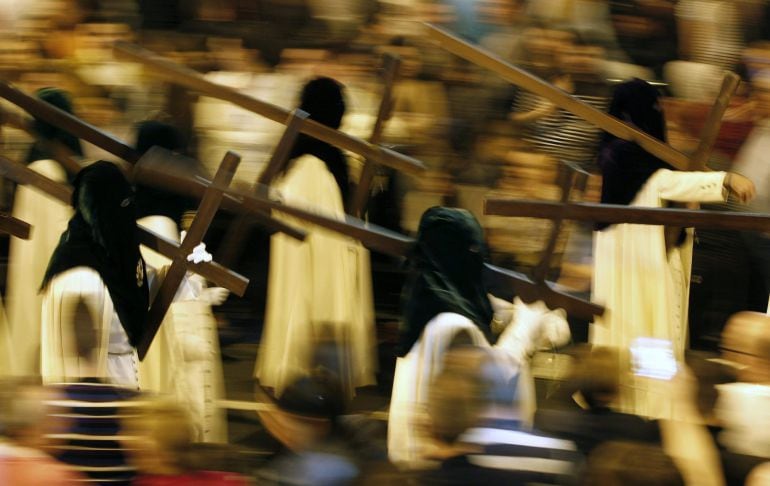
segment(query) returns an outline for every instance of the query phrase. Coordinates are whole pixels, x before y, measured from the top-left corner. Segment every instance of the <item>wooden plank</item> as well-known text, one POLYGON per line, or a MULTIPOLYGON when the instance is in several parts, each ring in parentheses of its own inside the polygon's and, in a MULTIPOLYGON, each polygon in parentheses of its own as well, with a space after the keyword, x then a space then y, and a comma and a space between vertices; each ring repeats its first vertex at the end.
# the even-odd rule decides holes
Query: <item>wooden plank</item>
POLYGON ((150 307, 147 319, 148 328, 144 334, 137 348, 139 359, 143 360, 170 306, 174 299, 188 269, 194 268, 196 264, 188 262, 186 258, 203 239, 221 203, 224 190, 230 183, 240 162, 240 156, 232 152, 227 152, 215 176, 213 183, 208 187, 186 236, 179 247, 178 251, 150 307))
POLYGON ((611 224, 630 224, 663 225, 719 230, 732 230, 765 232, 770 231, 770 215, 762 214, 663 208, 644 208, 627 206, 590 203, 575 203, 563 204, 559 202, 531 201, 500 198, 486 199, 485 214, 512 217, 527 217, 551 219, 560 217, 580 221, 599 221, 611 224))
MULTIPOLYGON (((372 145, 380 142, 386 121, 390 118, 394 102, 393 91, 398 75, 401 60, 395 55, 387 54, 384 59, 385 65, 385 82, 376 120, 369 141, 372 145)), ((369 198, 372 184, 376 171, 376 161, 367 159, 364 164, 352 202, 346 201, 350 206, 349 214, 358 217, 362 216, 369 198)))
POLYGON ((705 170, 707 162, 720 131, 723 117, 725 112, 729 106, 730 101, 737 89, 740 83, 740 77, 736 74, 729 71, 725 73, 720 91, 708 115, 704 126, 701 133, 701 138, 698 146, 692 155, 689 163, 688 170, 699 171, 705 170))
POLYGON ((506 62, 490 52, 463 40, 447 31, 434 25, 425 23, 429 36, 450 52, 472 63, 491 70, 510 82, 547 99, 559 107, 624 140, 635 142, 648 152, 680 170, 687 170, 689 166, 689 157, 666 144, 622 121, 605 113, 559 89, 544 80, 506 62))
POLYGON ((4 213, 0 213, 0 232, 9 234, 18 238, 26 240, 30 237, 31 228, 32 228, 30 224, 12 216, 4 213))
MULTIPOLYGON (((208 96, 229 102, 279 123, 284 123, 289 114, 288 110, 239 92, 231 88, 211 82, 199 73, 188 68, 181 66, 138 46, 123 42, 117 42, 114 51, 117 58, 139 63, 165 81, 183 85, 208 96)), ((310 118, 301 123, 301 131, 306 134, 335 146, 361 155, 365 158, 375 160, 381 164, 414 176, 421 174, 426 170, 424 164, 418 160, 376 145, 321 124, 310 118)))

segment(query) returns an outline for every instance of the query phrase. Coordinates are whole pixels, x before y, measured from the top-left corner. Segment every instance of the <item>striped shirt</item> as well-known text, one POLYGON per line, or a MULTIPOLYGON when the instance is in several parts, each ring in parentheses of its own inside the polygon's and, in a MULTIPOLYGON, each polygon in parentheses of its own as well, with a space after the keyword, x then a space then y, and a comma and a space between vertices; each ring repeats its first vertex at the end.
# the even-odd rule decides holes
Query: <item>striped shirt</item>
POLYGON ((134 479, 135 469, 127 462, 120 420, 130 415, 140 402, 136 399, 138 392, 128 389, 90 379, 77 383, 68 383, 53 385, 62 394, 61 398, 47 402, 53 417, 62 419, 62 428, 46 437, 54 443, 53 454, 61 461, 70 465, 83 474, 86 478, 85 482, 92 484, 127 485, 134 479))

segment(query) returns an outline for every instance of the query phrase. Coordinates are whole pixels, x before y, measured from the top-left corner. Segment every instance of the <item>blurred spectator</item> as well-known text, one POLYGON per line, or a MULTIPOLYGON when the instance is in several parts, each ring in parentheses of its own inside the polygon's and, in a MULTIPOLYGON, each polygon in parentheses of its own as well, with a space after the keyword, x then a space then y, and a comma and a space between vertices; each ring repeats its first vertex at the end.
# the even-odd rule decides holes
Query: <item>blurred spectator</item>
POLYGON ((285 484, 331 486, 352 484, 363 481, 364 468, 371 457, 360 446, 350 441, 350 433, 342 419, 346 411, 345 393, 334 373, 320 367, 309 374, 298 378, 286 387, 278 401, 274 401, 258 387, 258 400, 264 407, 258 412, 262 422, 271 434, 281 442, 286 450, 271 461, 258 475, 260 484, 285 484))
POLYGON ((430 386, 428 407, 431 430, 438 443, 432 455, 442 460, 440 468, 425 474, 421 484, 571 484, 575 481, 582 459, 574 443, 523 430, 516 401, 516 384, 509 379, 506 371, 489 351, 479 347, 459 347, 447 353, 443 369, 430 386))
POLYGON ((46 418, 45 400, 51 398, 52 392, 30 383, 19 380, 10 381, 6 380, 0 386, 0 482, 5 485, 36 486, 69 486, 79 483, 83 478, 42 451, 49 444, 45 437, 46 428, 52 423, 46 418))
POLYGON ((612 408, 618 397, 620 369, 620 354, 612 348, 595 348, 578 363, 572 375, 564 385, 572 394, 565 409, 538 409, 535 418, 535 426, 541 430, 575 441, 581 451, 588 454, 604 441, 625 440, 660 444, 660 432, 657 423, 643 419, 639 416, 617 412, 612 408))
POLYGON ((717 385, 719 396, 715 409, 715 413, 723 428, 719 436, 719 443, 726 449, 723 453, 723 466, 729 484, 742 484, 751 469, 770 458, 770 437, 766 414, 770 403, 770 329, 770 315, 753 312, 741 312, 730 317, 723 331, 721 346, 723 358, 732 364, 737 374, 737 383, 717 385))
POLYGON ((678 58, 676 22, 674 12, 675 2, 666 0, 620 0, 609 2, 611 16, 618 42, 621 48, 634 64, 650 68, 657 77, 661 77, 663 66, 668 62, 678 58))
MULTIPOLYGON (((38 160, 49 159, 54 159, 64 164, 71 177, 77 172, 77 164, 66 163, 70 157, 83 157, 83 152, 80 140, 76 137, 63 129, 38 119, 35 119, 32 126, 37 138, 27 154, 26 163, 30 163, 38 160)), ((44 88, 35 93, 38 98, 69 114, 73 114, 73 105, 69 94, 59 88, 44 88)))
MULTIPOLYGON (((745 207, 735 205, 737 210, 759 213, 770 213, 770 161, 766 158, 770 147, 770 71, 763 65, 759 71, 752 73, 751 84, 756 120, 755 126, 743 144, 734 161, 734 170, 755 182, 757 189, 757 197, 745 207)), ((754 293, 756 297, 751 308, 758 310, 765 310, 767 296, 770 295, 770 232, 743 232, 742 236, 748 250, 748 255, 751 263, 749 272, 758 276, 754 281, 761 285, 754 293)), ((767 56, 767 49, 756 53, 761 58, 767 56)))
POLYGON ((194 461, 194 427, 187 412, 180 405, 159 400, 145 402, 137 410, 137 414, 126 421, 126 430, 128 435, 124 442, 130 453, 130 459, 139 474, 132 484, 138 486, 245 486, 251 483, 248 479, 235 473, 199 470, 194 461))
POLYGON ((685 482, 675 463, 660 447, 648 444, 631 442, 611 441, 603 444, 595 449, 589 456, 585 474, 582 483, 587 486, 591 485, 614 486, 638 486, 655 484, 661 486, 684 486, 685 482))

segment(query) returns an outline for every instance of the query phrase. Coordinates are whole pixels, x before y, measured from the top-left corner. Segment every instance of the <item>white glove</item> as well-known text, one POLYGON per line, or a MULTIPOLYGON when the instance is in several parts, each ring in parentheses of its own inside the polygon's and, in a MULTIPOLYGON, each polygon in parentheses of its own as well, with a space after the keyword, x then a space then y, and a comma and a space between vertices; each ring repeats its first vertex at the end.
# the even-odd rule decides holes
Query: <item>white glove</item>
POLYGON ((192 262, 196 264, 203 262, 211 262, 213 258, 211 254, 206 251, 206 247, 205 243, 201 243, 194 248, 191 254, 187 256, 187 261, 192 262))
POLYGON ((203 289, 200 294, 199 301, 204 302, 211 306, 218 306, 226 301, 230 293, 228 289, 220 287, 211 287, 203 289))

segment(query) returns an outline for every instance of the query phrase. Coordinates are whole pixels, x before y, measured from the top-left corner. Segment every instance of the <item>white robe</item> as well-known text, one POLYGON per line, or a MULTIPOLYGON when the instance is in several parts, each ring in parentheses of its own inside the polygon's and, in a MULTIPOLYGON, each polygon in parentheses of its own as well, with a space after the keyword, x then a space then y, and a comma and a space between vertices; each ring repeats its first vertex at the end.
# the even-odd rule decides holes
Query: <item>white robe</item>
POLYGON ((44 383, 59 383, 92 375, 92 367, 79 356, 76 348, 74 326, 74 311, 79 301, 84 301, 96 328, 96 337, 97 348, 93 355, 93 366, 98 377, 106 377, 112 383, 134 389, 139 389, 139 370, 136 350, 132 347, 115 311, 111 297, 98 272, 88 267, 81 266, 70 269, 55 276, 49 283, 43 297, 41 324, 41 374, 44 383))
MULTIPOLYGON (((217 324, 208 303, 198 300, 206 285, 202 278, 188 276, 182 282, 173 302, 140 367, 140 384, 142 390, 169 395, 184 406, 189 412, 196 429, 196 442, 227 442, 227 429, 226 412, 218 403, 225 398, 224 381, 219 345, 217 324)), ((169 218, 162 216, 153 216, 140 219, 138 224, 174 241, 179 242, 179 235, 176 223, 169 218)), ((148 267, 158 269, 158 285, 171 260, 141 245, 142 255, 148 267)))
MULTIPOLYGON (((597 345, 613 346, 627 351, 633 340, 639 337, 650 337, 672 341, 675 357, 682 361, 687 343, 689 289, 692 254, 692 230, 687 230, 687 240, 680 246, 666 252, 664 226, 627 224, 617 224, 595 233, 594 250, 595 259, 592 286, 592 300, 606 307, 605 315, 595 318, 590 328, 590 343, 597 345)), ((637 194, 630 206, 662 208, 667 201, 682 202, 712 202, 723 201, 726 195, 723 186, 725 172, 684 172, 661 169, 652 175, 637 194)), ((652 396, 644 381, 633 378, 621 390, 621 408, 631 413, 654 416, 670 416, 659 399, 652 396)))
MULTIPOLYGON (((41 308, 43 299, 40 288, 48 262, 61 237, 66 228, 73 211, 69 205, 54 199, 35 188, 19 185, 16 190, 13 207, 13 216, 32 224, 32 229, 29 241, 12 237, 10 241, 6 299, 11 346, 13 351, 13 373, 22 376, 40 375, 40 314, 37 310, 41 308)), ((51 160, 41 160, 29 164, 29 168, 57 182, 66 183, 66 173, 58 162, 51 160)))
MULTIPOLYGON (((262 386, 273 387, 278 395, 296 377, 310 370, 315 346, 319 341, 334 342, 341 348, 339 368, 345 373, 341 382, 351 396, 357 387, 373 384, 376 361, 373 302, 368 251, 351 239, 280 214, 288 223, 308 231, 306 242, 300 242, 282 234, 272 235, 266 317, 255 372, 262 386)), ((321 160, 313 156, 305 155, 295 160, 287 174, 274 185, 285 203, 339 219, 344 217, 343 203, 335 180, 321 160)))

